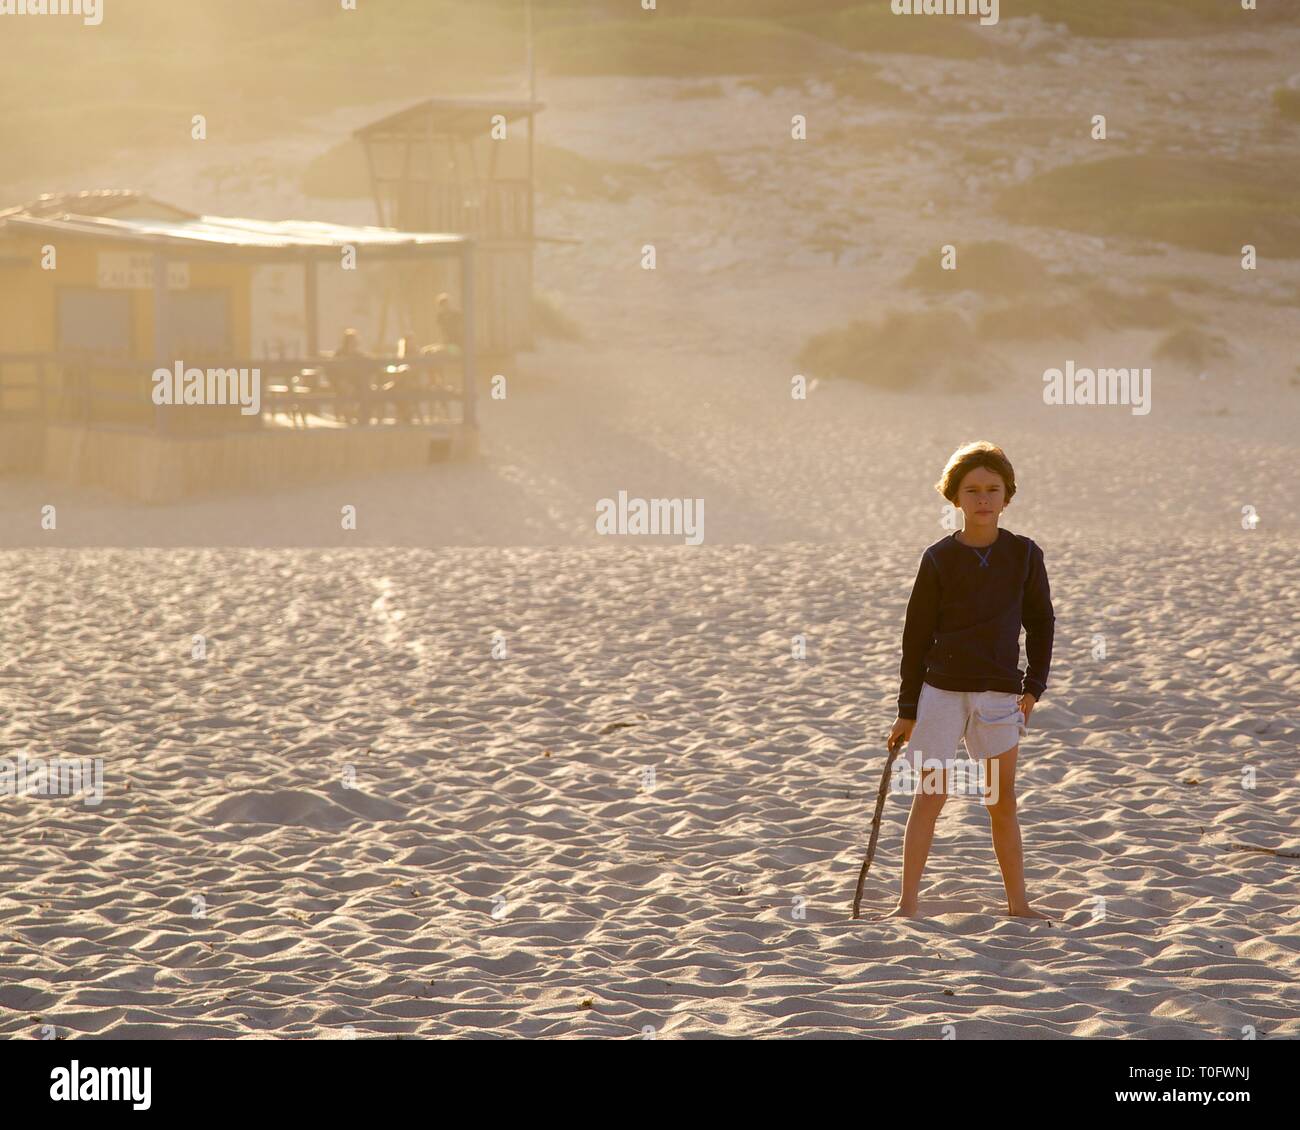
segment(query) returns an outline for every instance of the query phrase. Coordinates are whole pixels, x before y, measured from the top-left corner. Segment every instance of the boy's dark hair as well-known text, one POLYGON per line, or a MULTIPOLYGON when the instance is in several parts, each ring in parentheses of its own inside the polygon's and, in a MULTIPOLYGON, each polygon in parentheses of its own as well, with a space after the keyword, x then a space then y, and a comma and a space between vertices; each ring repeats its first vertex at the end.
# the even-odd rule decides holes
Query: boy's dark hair
POLYGON ((1015 474, 1010 462, 1001 448, 991 442, 980 441, 967 444, 957 449, 949 459, 940 478, 934 487, 951 503, 956 505, 958 490, 965 475, 975 468, 983 467, 1000 475, 1005 485, 1005 501, 1009 502, 1016 492, 1015 474))

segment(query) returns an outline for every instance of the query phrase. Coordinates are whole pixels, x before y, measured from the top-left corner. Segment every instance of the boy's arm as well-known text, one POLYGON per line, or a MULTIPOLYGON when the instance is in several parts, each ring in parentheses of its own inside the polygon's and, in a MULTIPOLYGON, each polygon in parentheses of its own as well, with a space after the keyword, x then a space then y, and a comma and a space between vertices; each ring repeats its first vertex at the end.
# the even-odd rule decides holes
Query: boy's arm
POLYGON ((1022 623, 1026 631, 1025 644, 1027 667, 1023 681, 1023 693, 1032 694, 1036 700, 1041 699, 1046 688, 1050 666, 1054 634, 1054 614, 1050 597, 1050 589, 1042 549, 1035 545, 1031 551, 1032 555, 1023 604, 1022 623))
POLYGON ((924 676, 924 659, 931 645, 938 618, 939 598, 939 578, 937 568, 928 549, 922 558, 907 607, 902 646, 902 654, 897 712, 899 718, 916 720, 920 690, 924 676))

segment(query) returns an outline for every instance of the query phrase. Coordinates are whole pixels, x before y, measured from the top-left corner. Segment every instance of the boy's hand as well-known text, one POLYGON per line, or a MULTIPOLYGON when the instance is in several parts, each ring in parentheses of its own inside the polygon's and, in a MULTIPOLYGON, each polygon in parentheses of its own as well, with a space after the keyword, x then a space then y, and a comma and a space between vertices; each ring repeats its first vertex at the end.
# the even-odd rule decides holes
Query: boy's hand
POLYGON ((1027 727, 1030 714, 1037 700, 1031 693, 1026 693, 1021 696, 1019 703, 1020 708, 1024 715, 1024 720, 1027 727))
POLYGON ((909 741, 914 727, 916 723, 915 719, 896 718, 887 741, 888 752, 892 754, 897 747, 909 741))

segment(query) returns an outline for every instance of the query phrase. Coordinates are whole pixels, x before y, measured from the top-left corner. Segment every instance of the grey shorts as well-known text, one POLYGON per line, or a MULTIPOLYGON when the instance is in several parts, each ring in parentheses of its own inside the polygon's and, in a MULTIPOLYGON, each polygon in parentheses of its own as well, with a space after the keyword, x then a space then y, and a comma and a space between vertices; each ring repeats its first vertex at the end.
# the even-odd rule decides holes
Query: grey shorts
POLYGON ((917 719, 910 741, 898 760, 908 762, 919 772, 925 763, 947 763, 955 760, 959 740, 963 741, 970 758, 978 761, 1005 753, 1014 748, 1028 731, 1019 704, 1020 695, 1001 691, 967 692, 947 691, 923 682, 918 700, 917 719))

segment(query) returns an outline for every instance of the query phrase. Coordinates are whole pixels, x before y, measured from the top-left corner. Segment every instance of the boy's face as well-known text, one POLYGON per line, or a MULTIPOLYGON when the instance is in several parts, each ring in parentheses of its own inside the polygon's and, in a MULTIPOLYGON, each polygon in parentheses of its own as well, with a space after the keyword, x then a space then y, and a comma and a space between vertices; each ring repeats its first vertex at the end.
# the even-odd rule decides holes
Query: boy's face
POLYGON ((1002 477, 996 472, 984 467, 977 467, 966 473, 958 487, 957 504, 964 513, 966 528, 990 528, 996 525, 1000 514, 1007 504, 1005 496, 1006 490, 1002 477))

